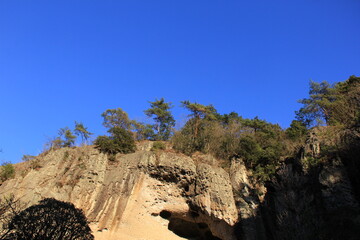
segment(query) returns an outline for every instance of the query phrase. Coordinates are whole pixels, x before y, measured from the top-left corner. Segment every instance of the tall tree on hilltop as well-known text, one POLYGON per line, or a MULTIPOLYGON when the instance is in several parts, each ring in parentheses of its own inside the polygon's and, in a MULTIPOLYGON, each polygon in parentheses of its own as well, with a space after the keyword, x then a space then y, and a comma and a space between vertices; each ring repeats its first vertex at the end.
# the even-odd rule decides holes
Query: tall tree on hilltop
POLYGON ((149 124, 145 124, 137 121, 135 120, 131 120, 131 126, 134 136, 135 139, 140 141, 141 140, 145 140, 145 139, 149 140, 153 140, 155 139, 155 135, 153 127, 153 125, 149 124))
POLYGON ((306 98, 298 101, 304 105, 300 110, 296 112, 296 118, 304 123, 308 126, 325 124, 328 125, 339 125, 350 126, 359 123, 360 115, 360 78, 355 76, 351 76, 348 80, 331 85, 328 82, 324 81, 320 83, 310 82, 309 98, 306 98))
POLYGON ((187 100, 181 102, 183 107, 190 111, 192 113, 188 116, 193 118, 194 120, 194 137, 196 138, 198 134, 199 128, 199 126, 201 119, 215 120, 216 119, 218 114, 216 110, 212 105, 208 105, 208 106, 196 103, 191 103, 191 102, 187 100))
POLYGON ((336 96, 336 101, 331 105, 332 115, 331 123, 339 123, 347 127, 354 128, 352 127, 359 128, 360 126, 360 77, 350 76, 348 80, 335 84, 334 89, 336 96))
POLYGON ((118 109, 108 109, 101 115, 104 119, 103 125, 107 128, 112 129, 110 128, 116 127, 125 128, 123 129, 129 130, 130 126, 130 121, 127 113, 120 108, 116 108, 118 109))
POLYGON ((299 100, 299 103, 302 103, 304 106, 300 110, 296 112, 297 120, 304 122, 308 126, 314 125, 319 125, 328 124, 331 114, 328 107, 331 102, 335 100, 332 94, 332 86, 326 81, 319 83, 310 80, 310 85, 309 98, 299 100))
POLYGON ((172 129, 175 125, 175 121, 170 111, 168 110, 172 108, 171 103, 165 102, 164 98, 160 98, 162 99, 157 99, 153 102, 149 102, 151 107, 143 112, 149 117, 153 117, 155 123, 153 127, 155 131, 155 140, 160 140, 164 141, 168 140, 171 135, 172 131, 172 129))
POLYGON ((61 143, 61 147, 70 147, 74 145, 76 137, 71 131, 68 127, 64 127, 66 128, 61 128, 59 131, 59 138, 56 139, 61 143), (64 139, 61 139, 62 138, 64 139))
POLYGON ((79 123, 75 121, 75 126, 74 133, 78 136, 80 136, 82 140, 82 143, 87 142, 88 138, 94 133, 89 132, 85 126, 81 122, 79 123))

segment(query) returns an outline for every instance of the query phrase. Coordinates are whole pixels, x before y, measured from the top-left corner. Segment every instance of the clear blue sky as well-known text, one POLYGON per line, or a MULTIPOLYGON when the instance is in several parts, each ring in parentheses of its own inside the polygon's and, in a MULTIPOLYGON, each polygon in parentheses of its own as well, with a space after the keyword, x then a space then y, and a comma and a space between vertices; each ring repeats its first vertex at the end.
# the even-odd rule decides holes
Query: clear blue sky
POLYGON ((158 0, 96 1, 87 0, 65 1, 33 1, 1 0, 0 5, 0 138, 0 160, 18 162, 24 153, 35 155, 40 153, 47 138, 55 136, 59 128, 66 126, 73 127, 74 121, 82 121, 94 134, 104 134, 105 130, 102 126, 101 112, 109 108, 122 107, 132 119, 147 120, 142 111, 148 108, 148 101, 163 97, 174 104, 174 115, 182 123, 187 113, 180 108, 180 100, 189 100, 204 104, 213 104, 221 114, 235 111, 248 119, 257 116, 287 128, 294 117, 294 111, 301 107, 296 101, 307 96, 309 80, 335 82, 345 80, 351 75, 360 75, 360 0, 245 1, 235 0, 223 1, 219 0, 187 1, 158 0))

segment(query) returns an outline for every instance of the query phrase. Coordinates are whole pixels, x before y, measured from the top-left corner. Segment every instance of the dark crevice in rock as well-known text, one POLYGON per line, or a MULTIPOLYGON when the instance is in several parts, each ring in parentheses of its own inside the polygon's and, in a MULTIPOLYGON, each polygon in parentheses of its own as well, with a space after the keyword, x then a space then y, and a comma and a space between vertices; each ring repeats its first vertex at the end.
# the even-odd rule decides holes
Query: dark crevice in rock
POLYGON ((194 219, 193 214, 195 214, 198 218, 199 214, 195 212, 191 212, 185 217, 183 216, 180 218, 177 213, 173 213, 167 210, 163 210, 159 213, 153 213, 152 216, 160 216, 165 219, 169 221, 168 225, 168 229, 177 235, 183 238, 191 240, 223 240, 213 235, 213 234, 207 223, 203 222, 198 222, 194 219))
POLYGON ((160 216, 165 219, 169 219, 171 216, 172 215, 171 212, 170 212, 166 210, 162 210, 160 213, 160 216))
POLYGON ((184 238, 194 240, 222 240, 219 238, 214 236, 208 227, 208 225, 204 223, 196 223, 182 219, 178 218, 171 218, 169 222, 168 229, 173 232, 177 235, 184 238))

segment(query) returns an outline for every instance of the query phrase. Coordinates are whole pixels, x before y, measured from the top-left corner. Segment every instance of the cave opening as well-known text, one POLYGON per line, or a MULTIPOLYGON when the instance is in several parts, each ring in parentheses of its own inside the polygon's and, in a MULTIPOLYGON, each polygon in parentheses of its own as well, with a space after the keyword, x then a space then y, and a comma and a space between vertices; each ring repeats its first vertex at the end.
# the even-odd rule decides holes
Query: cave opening
POLYGON ((194 240, 222 240, 219 238, 214 236, 206 223, 196 223, 182 219, 178 218, 171 218, 169 222, 168 229, 173 232, 177 235, 184 238, 194 240))
MULTIPOLYGON (((189 221, 185 219, 176 217, 176 214, 174 214, 167 210, 162 210, 159 214, 155 214, 169 221, 168 225, 168 229, 177 235, 183 238, 185 238, 191 240, 221 240, 221 239, 213 235, 208 225, 209 224, 207 224, 203 222, 199 222, 189 221)), ((192 216, 192 221, 194 217, 191 213, 195 213, 194 212, 190 212, 190 216, 192 216)), ((197 217, 200 215, 196 213, 197 217)))
POLYGON ((163 218, 165 219, 169 219, 171 216, 171 212, 170 212, 166 210, 162 210, 159 215, 163 218))

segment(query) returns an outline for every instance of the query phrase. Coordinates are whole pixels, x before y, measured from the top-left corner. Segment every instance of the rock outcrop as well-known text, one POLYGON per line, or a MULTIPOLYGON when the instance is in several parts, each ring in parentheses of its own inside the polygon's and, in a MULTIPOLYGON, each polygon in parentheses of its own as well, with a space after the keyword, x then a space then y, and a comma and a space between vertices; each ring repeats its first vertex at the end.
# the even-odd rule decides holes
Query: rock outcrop
POLYGON ((12 194, 17 198, 30 205, 46 197, 51 197, 64 201, 68 201, 83 209, 90 222, 96 239, 187 239, 191 238, 202 239, 236 239, 232 228, 238 222, 238 214, 233 195, 229 174, 221 168, 202 163, 197 164, 189 157, 168 151, 155 152, 142 150, 132 154, 122 155, 117 155, 115 161, 109 161, 106 156, 91 146, 75 148, 65 148, 53 151, 30 162, 21 163, 16 166, 17 172, 16 178, 4 182, 0 187, 1 196, 12 194))
POLYGON ((0 184, 0 193, 2 197, 12 194, 29 206, 44 198, 52 197, 59 200, 71 202, 83 210, 89 220, 96 239, 113 240, 117 239, 134 240, 177 240, 181 239, 212 240, 228 240, 323 239, 360 239, 360 214, 358 180, 358 138, 351 146, 350 150, 323 161, 321 149, 322 140, 316 131, 311 133, 297 158, 288 158, 283 161, 272 180, 262 184, 257 181, 241 159, 233 159, 227 172, 213 156, 196 153, 191 157, 176 153, 168 145, 166 150, 152 151, 152 142, 145 142, 139 145, 137 152, 109 158, 91 146, 72 148, 64 148, 41 155, 32 160, 15 165, 16 177, 0 184))

